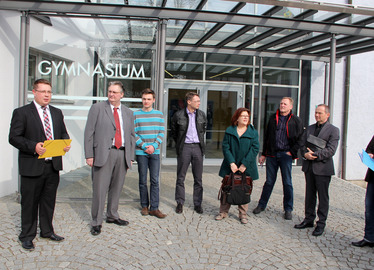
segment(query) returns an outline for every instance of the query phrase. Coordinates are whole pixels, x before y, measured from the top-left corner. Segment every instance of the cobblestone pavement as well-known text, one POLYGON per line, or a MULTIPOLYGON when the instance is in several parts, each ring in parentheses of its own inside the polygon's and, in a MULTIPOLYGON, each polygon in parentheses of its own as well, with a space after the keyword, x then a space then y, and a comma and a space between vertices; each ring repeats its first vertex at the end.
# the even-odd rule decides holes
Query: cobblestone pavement
POLYGON ((104 223, 100 236, 93 236, 89 233, 91 185, 88 168, 84 167, 62 176, 58 194, 54 222, 55 232, 65 237, 65 241, 57 243, 36 237, 34 241, 36 248, 31 253, 22 249, 17 239, 20 229, 20 208, 15 195, 0 198, 0 216, 2 223, 0 230, 0 269, 374 269, 374 248, 367 247, 359 248, 353 247, 350 242, 362 239, 364 226, 364 203, 365 189, 337 178, 333 178, 330 188, 330 211, 324 235, 318 237, 311 236, 312 228, 301 230, 294 229, 293 225, 302 221, 303 215, 305 184, 303 175, 299 167, 293 168, 294 200, 293 221, 283 220, 282 201, 282 185, 279 177, 266 210, 258 215, 252 214, 252 210, 256 207, 265 177, 265 169, 260 169, 260 180, 256 180, 248 213, 249 224, 243 225, 239 223, 237 207, 232 207, 229 217, 221 221, 215 221, 214 217, 218 212, 219 203, 216 196, 221 182, 217 175, 219 167, 205 167, 203 180, 204 184, 204 212, 201 216, 193 211, 192 196, 192 175, 189 170, 186 181, 186 201, 183 214, 175 214, 174 190, 176 173, 173 165, 162 169, 161 200, 160 209, 168 215, 164 220, 149 216, 144 217, 140 215, 136 169, 128 172, 123 192, 119 211, 122 218, 129 220, 130 226, 124 227, 104 223))

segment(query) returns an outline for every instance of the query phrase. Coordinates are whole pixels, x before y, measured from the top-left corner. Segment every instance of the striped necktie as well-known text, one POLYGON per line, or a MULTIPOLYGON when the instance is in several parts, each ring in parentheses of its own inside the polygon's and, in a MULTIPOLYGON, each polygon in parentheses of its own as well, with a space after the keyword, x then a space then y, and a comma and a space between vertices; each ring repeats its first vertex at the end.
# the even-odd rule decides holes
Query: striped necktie
POLYGON ((50 125, 49 117, 47 112, 47 108, 46 106, 42 106, 43 112, 44 125, 45 129, 45 133, 47 140, 51 140, 53 139, 50 125))

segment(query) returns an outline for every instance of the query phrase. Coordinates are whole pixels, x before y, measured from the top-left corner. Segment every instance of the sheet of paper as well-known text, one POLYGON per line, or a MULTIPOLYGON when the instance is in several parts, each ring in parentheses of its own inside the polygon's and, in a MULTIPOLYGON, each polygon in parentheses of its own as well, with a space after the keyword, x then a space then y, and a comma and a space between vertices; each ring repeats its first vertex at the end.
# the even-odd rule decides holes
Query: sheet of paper
POLYGON ((358 153, 363 163, 370 168, 370 169, 374 171, 374 159, 370 158, 370 157, 366 151, 362 150, 362 153, 358 153))
POLYGON ((70 139, 60 139, 56 140, 48 140, 44 141, 44 146, 42 147, 46 148, 46 152, 38 157, 39 159, 52 157, 61 156, 65 155, 66 152, 63 150, 65 147, 70 145, 72 140, 70 139))

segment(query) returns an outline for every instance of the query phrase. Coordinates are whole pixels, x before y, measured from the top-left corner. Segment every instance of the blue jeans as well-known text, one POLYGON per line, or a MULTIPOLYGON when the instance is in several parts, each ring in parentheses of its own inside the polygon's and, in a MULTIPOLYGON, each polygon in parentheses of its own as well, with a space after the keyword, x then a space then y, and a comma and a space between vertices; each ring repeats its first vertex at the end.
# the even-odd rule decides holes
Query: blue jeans
POLYGON ((278 168, 280 168, 282 177, 283 189, 284 196, 283 199, 283 203, 284 211, 293 211, 293 197, 292 174, 291 176, 292 168, 292 157, 286 154, 286 152, 276 152, 276 157, 266 157, 266 181, 263 187, 262 193, 259 202, 259 206, 265 209, 271 195, 277 176, 278 168))
POLYGON ((138 164, 139 182, 139 186, 140 198, 141 208, 150 206, 150 210, 157 210, 159 206, 159 180, 160 162, 160 158, 158 154, 153 154, 151 155, 138 155, 136 156, 138 164), (150 173, 150 197, 148 196, 147 177, 148 168, 150 173))
POLYGON ((365 232, 364 239, 370 242, 374 242, 374 181, 372 180, 368 182, 367 187, 365 201, 365 232))

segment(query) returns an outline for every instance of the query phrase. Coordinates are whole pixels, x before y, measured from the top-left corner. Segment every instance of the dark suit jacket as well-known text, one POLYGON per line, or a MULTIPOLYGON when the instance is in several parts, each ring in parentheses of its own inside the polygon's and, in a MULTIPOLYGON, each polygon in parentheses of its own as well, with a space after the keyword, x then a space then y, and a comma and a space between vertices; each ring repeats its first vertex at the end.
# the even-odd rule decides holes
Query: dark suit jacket
MULTIPOLYGON (((31 177, 35 176, 39 176, 43 174, 45 164, 44 159, 38 159, 38 155, 35 151, 36 144, 40 142, 44 142, 46 138, 43 125, 34 102, 31 103, 22 107, 15 109, 12 116, 9 135, 9 143, 19 150, 19 174, 23 176, 27 176, 31 177)), ((54 139, 70 139, 64 123, 62 111, 59 109, 49 105, 52 121, 54 139)), ((62 169, 62 157, 52 157, 53 168, 58 171, 62 169)))
MULTIPOLYGON (((340 137, 339 133, 339 129, 328 122, 327 121, 321 130, 318 137, 326 141, 326 147, 323 149, 315 151, 315 155, 317 155, 317 159, 313 161, 303 159, 302 171, 307 172, 311 165, 314 175, 330 176, 335 174, 334 166, 333 161, 333 157, 337 149, 340 137)), ((307 137, 308 139, 309 133, 313 135, 316 128, 316 124, 312 125, 308 126, 304 134, 303 144, 300 150, 302 157, 304 157, 304 154, 309 151, 305 145, 307 137)))
MULTIPOLYGON (((367 173, 365 179, 365 181, 369 182, 370 181, 374 181, 374 171, 369 168, 368 167, 367 173)), ((366 149, 366 152, 369 153, 374 154, 374 135, 371 140, 366 149)))
MULTIPOLYGON (((116 129, 115 122, 111 107, 109 101, 104 101, 92 105, 89 112, 84 134, 84 142, 85 158, 94 158, 94 166, 101 167, 105 164, 108 158, 115 134, 116 129)), ((133 113, 130 109, 123 105, 121 105, 121 110, 123 123, 125 142, 125 155, 127 168, 131 168, 131 161, 134 160, 135 150, 135 141, 134 118, 133 113)))

